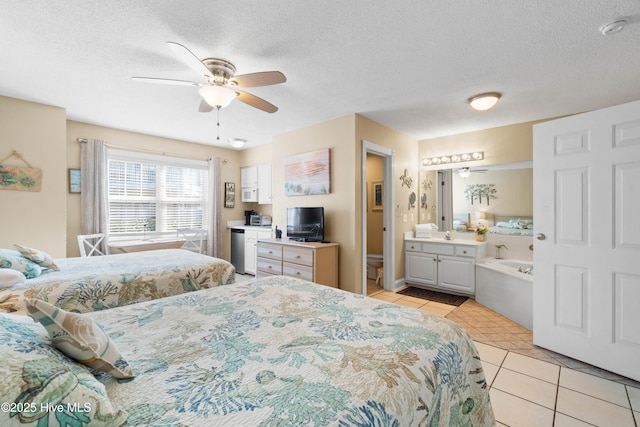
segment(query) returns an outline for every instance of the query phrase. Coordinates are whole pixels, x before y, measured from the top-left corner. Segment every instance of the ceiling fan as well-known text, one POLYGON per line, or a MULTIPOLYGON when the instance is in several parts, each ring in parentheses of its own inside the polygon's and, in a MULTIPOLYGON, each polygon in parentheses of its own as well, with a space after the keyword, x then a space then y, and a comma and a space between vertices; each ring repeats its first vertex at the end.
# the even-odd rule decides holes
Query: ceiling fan
POLYGON ((483 173, 488 171, 488 169, 472 169, 469 167, 462 167, 464 168, 457 169, 456 172, 460 177, 465 178, 469 177, 471 173, 483 173))
POLYGON ((213 110, 223 108, 230 104, 236 98, 240 101, 263 111, 270 113, 276 112, 278 108, 265 100, 239 89, 244 88, 273 85, 287 82, 284 74, 278 71, 270 71, 253 73, 235 76, 236 67, 230 62, 222 59, 208 58, 201 60, 186 47, 178 43, 172 42, 165 42, 168 46, 178 57, 184 63, 194 70, 204 79, 200 82, 150 77, 132 77, 133 80, 152 83, 168 84, 200 87, 199 92, 203 99, 199 107, 199 112, 209 112, 213 110))

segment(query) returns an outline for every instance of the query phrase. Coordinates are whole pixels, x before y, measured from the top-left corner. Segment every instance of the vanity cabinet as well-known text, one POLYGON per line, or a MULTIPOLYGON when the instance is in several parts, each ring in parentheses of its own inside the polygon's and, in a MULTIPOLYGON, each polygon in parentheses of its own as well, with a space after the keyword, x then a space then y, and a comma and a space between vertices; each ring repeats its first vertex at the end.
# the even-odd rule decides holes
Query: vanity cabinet
POLYGON ((257 244, 257 278, 265 277, 273 275, 283 275, 298 278, 333 287, 338 287, 338 243, 297 242, 280 239, 260 239, 257 244))
POLYGON ((486 257, 486 244, 473 242, 453 242, 442 239, 414 239, 405 241, 405 282, 413 286, 422 287, 445 292, 449 292, 471 295, 475 294, 475 266, 476 260, 486 257))

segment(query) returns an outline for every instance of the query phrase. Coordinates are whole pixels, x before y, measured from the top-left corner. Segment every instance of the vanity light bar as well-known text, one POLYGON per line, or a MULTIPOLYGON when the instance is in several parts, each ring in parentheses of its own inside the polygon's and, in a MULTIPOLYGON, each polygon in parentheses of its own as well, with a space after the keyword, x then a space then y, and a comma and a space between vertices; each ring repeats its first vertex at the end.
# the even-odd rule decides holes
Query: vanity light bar
POLYGON ((466 153, 426 158, 423 159, 423 166, 437 165, 442 164, 454 163, 471 161, 484 160, 484 152, 472 152, 470 153, 466 153))

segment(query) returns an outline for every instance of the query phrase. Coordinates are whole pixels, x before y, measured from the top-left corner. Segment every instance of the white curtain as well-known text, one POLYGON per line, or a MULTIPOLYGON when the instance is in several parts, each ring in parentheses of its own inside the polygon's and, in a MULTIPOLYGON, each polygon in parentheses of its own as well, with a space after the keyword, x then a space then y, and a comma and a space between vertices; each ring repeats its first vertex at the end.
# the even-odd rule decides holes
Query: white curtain
POLYGON ((221 223, 223 197, 221 177, 221 162, 219 158, 208 158, 209 197, 209 223, 206 228, 207 230, 207 254, 218 258, 222 256, 222 246, 221 223))
POLYGON ((95 139, 89 139, 85 142, 81 142, 81 196, 82 218, 82 234, 107 233, 108 216, 107 199, 107 170, 106 141, 95 139))

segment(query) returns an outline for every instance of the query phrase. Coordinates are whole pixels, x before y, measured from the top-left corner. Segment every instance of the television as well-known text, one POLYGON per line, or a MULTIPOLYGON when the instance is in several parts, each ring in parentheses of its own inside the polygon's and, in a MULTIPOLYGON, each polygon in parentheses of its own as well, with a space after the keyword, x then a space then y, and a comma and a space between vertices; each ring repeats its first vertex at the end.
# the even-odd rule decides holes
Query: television
POLYGON ((287 237, 292 240, 314 242, 324 240, 324 207, 295 207, 293 208, 287 208, 287 237))

